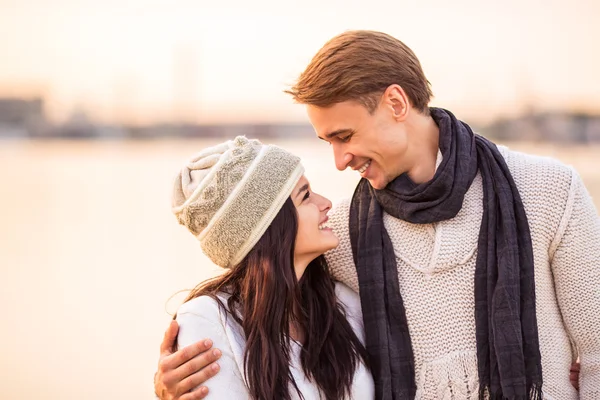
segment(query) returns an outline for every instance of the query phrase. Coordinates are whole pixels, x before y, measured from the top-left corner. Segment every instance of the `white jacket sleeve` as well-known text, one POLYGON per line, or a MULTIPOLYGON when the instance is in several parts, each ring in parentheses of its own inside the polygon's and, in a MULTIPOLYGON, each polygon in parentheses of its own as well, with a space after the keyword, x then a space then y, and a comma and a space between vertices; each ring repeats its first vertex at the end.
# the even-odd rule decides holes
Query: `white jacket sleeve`
POLYGON ((218 373, 203 384, 210 390, 206 399, 249 399, 247 388, 235 358, 231 343, 227 335, 225 326, 218 305, 215 300, 206 296, 202 296, 191 300, 180 307, 176 319, 179 325, 178 340, 178 347, 182 348, 209 337, 213 342, 213 349, 218 349, 223 353, 218 362, 220 369, 218 373))
POLYGON ((600 399, 600 221, 591 198, 577 173, 573 172, 571 187, 562 223, 557 232, 560 238, 552 259, 552 267, 557 297, 565 325, 578 352, 581 361, 580 384, 580 399, 600 399))

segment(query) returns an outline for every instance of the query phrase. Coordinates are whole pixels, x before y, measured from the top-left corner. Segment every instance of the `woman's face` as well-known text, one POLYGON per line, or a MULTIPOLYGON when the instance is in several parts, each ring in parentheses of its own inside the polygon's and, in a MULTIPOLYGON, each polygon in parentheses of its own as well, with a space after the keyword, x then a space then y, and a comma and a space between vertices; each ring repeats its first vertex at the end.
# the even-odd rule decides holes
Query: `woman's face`
POLYGON ((294 255, 296 274, 299 280, 310 262, 327 251, 334 248, 339 244, 339 240, 330 228, 325 225, 328 219, 327 213, 331 208, 331 202, 326 198, 312 192, 310 185, 306 177, 302 176, 292 192, 291 197, 296 207, 298 218, 298 231, 295 243, 295 251, 294 255))

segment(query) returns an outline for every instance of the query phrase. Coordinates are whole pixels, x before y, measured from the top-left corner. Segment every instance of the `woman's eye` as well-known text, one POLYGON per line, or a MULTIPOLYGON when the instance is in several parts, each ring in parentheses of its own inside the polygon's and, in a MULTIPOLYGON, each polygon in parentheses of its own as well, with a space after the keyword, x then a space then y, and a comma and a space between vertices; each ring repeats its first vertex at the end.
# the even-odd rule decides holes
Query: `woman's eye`
POLYGON ((340 142, 341 141, 345 143, 349 141, 351 137, 352 136, 345 136, 347 137, 340 138, 340 142))
POLYGON ((302 201, 303 201, 307 200, 310 196, 310 192, 308 190, 304 196, 302 201))

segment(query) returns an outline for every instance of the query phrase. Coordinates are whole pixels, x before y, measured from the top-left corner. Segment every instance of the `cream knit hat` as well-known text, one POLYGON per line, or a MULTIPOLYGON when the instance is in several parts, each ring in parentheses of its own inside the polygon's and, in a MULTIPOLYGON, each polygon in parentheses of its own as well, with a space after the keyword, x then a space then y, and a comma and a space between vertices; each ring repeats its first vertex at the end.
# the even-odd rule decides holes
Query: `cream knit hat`
POLYGON ((264 233, 287 199, 304 172, 299 158, 276 146, 262 144, 257 140, 252 140, 239 136, 233 140, 202 150, 190 160, 176 177, 172 201, 172 210, 180 223, 188 228, 199 240, 203 251, 215 264, 227 268, 237 264, 246 256, 264 233))

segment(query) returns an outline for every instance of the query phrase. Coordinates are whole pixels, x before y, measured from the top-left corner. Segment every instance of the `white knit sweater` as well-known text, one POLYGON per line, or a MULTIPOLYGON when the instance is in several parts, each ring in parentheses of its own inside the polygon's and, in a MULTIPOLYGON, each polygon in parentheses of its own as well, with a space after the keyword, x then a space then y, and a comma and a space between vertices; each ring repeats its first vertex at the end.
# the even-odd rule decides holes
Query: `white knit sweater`
MULTIPOLYGON (((515 152, 501 146, 501 150, 519 190, 530 223, 535 265, 536 303, 543 374, 544 399, 559 400, 581 399, 592 400, 600 399, 600 221, 590 197, 576 172, 554 160, 515 152), (569 366, 578 355, 581 359, 580 392, 576 391, 569 382, 569 366)), ((460 212, 451 220, 425 225, 412 224, 384 214, 384 223, 393 243, 397 261, 400 292, 404 302, 416 364, 417 400, 478 399, 478 383, 474 307, 474 276, 479 232, 483 210, 482 178, 478 175, 467 194, 460 212)), ((358 281, 350 244, 348 222, 350 200, 337 204, 329 215, 332 227, 340 239, 340 246, 325 255, 335 278, 358 292, 358 281)))
MULTIPOLYGON (((234 400, 250 398, 244 377, 243 359, 245 346, 245 338, 241 326, 236 323, 231 316, 227 317, 221 310, 215 300, 207 296, 201 296, 184 303, 178 311, 177 320, 179 324, 178 343, 179 349, 208 337, 214 342, 213 347, 222 350, 222 355, 218 362, 221 368, 219 373, 204 384, 209 388, 209 399, 229 399, 234 400)), ((341 283, 337 283, 335 289, 338 300, 345 310, 348 321, 359 339, 364 343, 364 333, 360 303, 360 299, 356 293, 341 283)), ((305 400, 319 400, 319 391, 316 385, 308 380, 303 372, 300 361, 300 345, 291 340, 291 347, 293 354, 291 370, 293 377, 305 400)), ((371 374, 361 362, 355 373, 352 387, 351 400, 374 399, 374 386, 371 374)), ((298 398, 296 391, 290 388, 290 393, 294 399, 298 398)))

